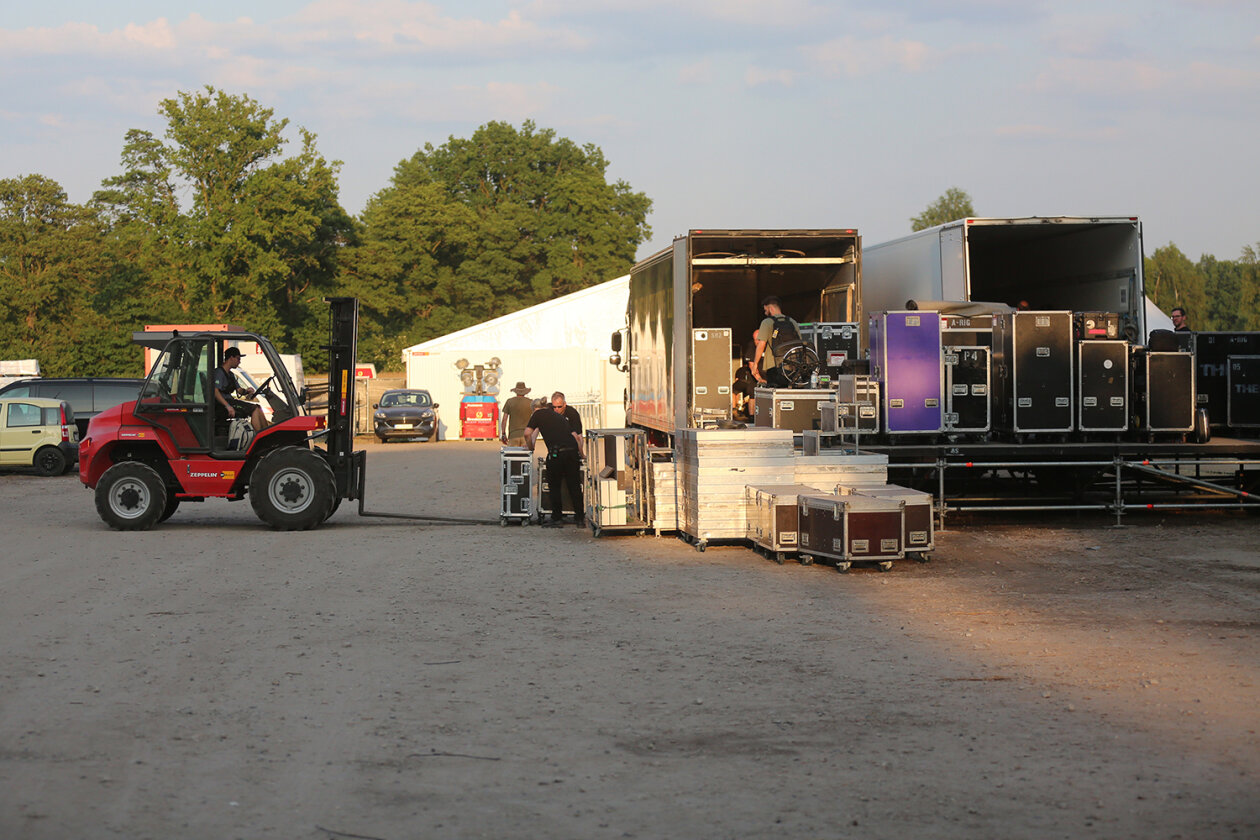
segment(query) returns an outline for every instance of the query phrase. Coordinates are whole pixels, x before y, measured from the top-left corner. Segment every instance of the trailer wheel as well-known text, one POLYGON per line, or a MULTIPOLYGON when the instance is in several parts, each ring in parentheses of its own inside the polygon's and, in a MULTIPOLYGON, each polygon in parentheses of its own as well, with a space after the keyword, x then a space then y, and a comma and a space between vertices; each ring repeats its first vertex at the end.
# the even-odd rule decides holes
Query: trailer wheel
POLYGON ((167 489, 162 478, 153 467, 140 462, 126 461, 114 465, 105 471, 97 485, 95 499, 97 510, 102 519, 114 530, 131 531, 149 530, 160 521, 167 506, 167 489))
POLYGON ((333 511, 333 501, 337 496, 335 478, 331 467, 324 458, 308 449, 292 446, 276 448, 265 455, 254 468, 249 490, 251 505, 260 519, 276 530, 308 530, 320 524, 333 511))
POLYGON ((36 452, 33 461, 33 465, 37 474, 46 477, 62 475, 66 470, 68 462, 61 450, 54 446, 45 446, 36 452))

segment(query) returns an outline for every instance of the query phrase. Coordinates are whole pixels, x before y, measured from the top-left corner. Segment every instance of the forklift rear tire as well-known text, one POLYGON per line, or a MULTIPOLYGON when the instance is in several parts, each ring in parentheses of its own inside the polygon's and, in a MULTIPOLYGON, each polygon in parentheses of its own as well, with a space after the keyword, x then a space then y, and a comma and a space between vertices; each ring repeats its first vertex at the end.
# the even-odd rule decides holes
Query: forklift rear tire
POLYGON ((95 499, 99 515, 112 529, 126 531, 138 531, 150 529, 160 521, 167 507, 167 489, 162 478, 154 468, 142 462, 126 461, 115 464, 107 469, 97 484, 95 499))
POLYGON ((174 515, 180 504, 180 500, 174 495, 175 490, 168 488, 168 497, 162 513, 158 521, 159 523, 164 522, 174 515))
POLYGON ((254 469, 249 490, 251 505, 259 518, 276 530, 308 530, 317 526, 331 514, 333 500, 336 496, 336 481, 331 467, 324 458, 309 449, 287 445, 271 451, 260 460, 254 469))

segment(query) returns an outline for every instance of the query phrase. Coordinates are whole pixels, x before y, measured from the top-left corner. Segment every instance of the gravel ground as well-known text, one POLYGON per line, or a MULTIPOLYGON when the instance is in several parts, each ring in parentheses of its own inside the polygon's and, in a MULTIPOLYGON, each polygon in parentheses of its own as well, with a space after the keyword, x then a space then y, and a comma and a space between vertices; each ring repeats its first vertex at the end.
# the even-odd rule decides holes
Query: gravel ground
POLYGON ((583 531, 498 526, 498 458, 494 444, 369 444, 368 509, 491 519, 493 526, 434 526, 359 517, 349 503, 315 533, 275 533, 260 526, 247 503, 189 504, 151 533, 108 531, 76 478, 0 474, 5 544, 0 569, 0 837, 25 838, 715 838, 1199 838, 1260 836, 1260 644, 1260 519, 1234 514, 1133 515, 1117 530, 1108 516, 952 519, 930 563, 901 563, 888 573, 773 564, 740 546, 697 552, 674 537, 592 536, 583 531))

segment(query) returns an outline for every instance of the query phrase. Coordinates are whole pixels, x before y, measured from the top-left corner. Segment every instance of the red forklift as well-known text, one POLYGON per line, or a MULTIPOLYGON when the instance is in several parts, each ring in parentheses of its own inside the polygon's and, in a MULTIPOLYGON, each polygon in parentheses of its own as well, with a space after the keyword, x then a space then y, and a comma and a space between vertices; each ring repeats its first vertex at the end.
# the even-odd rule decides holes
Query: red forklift
POLYGON ((306 530, 320 526, 345 499, 361 499, 366 465, 365 452, 352 450, 358 310, 357 298, 325 298, 330 307, 328 398, 327 416, 308 413, 305 393, 298 393, 275 348, 267 338, 250 332, 221 332, 189 334, 135 333, 134 340, 162 350, 136 399, 94 416, 80 445, 80 480, 95 491, 96 508, 104 521, 116 530, 146 530, 170 518, 182 503, 217 498, 240 500, 247 496, 259 519, 278 530, 306 530), (228 346, 255 342, 273 372, 255 391, 272 409, 272 424, 253 435, 235 434, 226 418, 216 418, 212 376, 228 346))

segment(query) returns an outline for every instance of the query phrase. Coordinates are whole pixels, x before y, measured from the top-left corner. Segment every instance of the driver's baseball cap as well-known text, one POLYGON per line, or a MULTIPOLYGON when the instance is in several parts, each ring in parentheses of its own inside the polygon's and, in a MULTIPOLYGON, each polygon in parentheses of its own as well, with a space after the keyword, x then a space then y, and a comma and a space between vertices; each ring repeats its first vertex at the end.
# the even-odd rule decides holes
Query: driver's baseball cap
POLYGON ((240 357, 243 355, 238 347, 228 347, 224 352, 224 358, 240 357))

